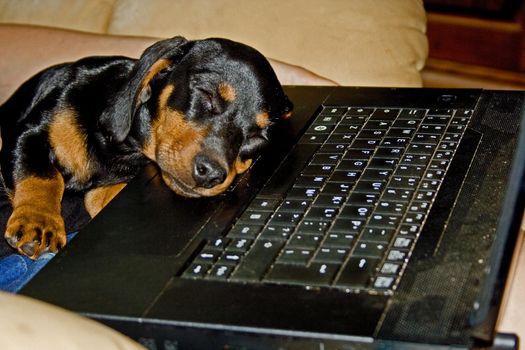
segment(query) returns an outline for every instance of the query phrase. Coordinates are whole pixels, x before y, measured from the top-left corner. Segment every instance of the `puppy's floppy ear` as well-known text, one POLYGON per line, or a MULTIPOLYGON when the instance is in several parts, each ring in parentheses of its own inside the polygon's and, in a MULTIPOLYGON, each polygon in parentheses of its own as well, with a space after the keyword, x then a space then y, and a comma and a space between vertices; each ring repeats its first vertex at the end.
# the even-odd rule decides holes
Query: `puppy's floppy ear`
POLYGON ((103 113, 99 122, 105 136, 116 142, 122 142, 127 136, 131 128, 133 121, 133 117, 139 106, 147 101, 151 95, 151 89, 149 83, 160 71, 171 67, 177 64, 188 51, 187 45, 188 41, 182 37, 176 37, 160 41, 147 48, 135 65, 129 76, 128 82, 117 92, 114 103, 109 106, 103 113))

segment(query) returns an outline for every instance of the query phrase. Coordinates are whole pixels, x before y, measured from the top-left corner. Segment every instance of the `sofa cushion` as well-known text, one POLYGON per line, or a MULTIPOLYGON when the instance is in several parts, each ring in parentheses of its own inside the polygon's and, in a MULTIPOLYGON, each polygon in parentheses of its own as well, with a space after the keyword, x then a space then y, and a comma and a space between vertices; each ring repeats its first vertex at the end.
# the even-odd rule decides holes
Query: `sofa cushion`
POLYGON ((56 27, 68 29, 95 32, 102 33, 106 32, 111 16, 115 0, 57 0, 35 1, 0 0, 0 23, 29 24, 56 27))
POLYGON ((266 0, 250 1, 228 0, 151 0, 147 1, 117 0, 108 33, 119 34, 148 35, 158 37, 181 35, 191 38, 225 37, 252 45, 269 57, 301 66, 344 85, 403 86, 422 86, 420 72, 427 56, 426 19, 422 3, 418 0, 333 0, 329 1, 307 0, 266 0))
POLYGON ((422 0, 332 0, 328 1, 308 0, 264 0, 250 1, 228 0, 57 0, 35 1, 0 0, 0 22, 37 24, 102 33, 147 36, 163 38, 180 34, 190 39, 220 36, 247 43, 271 58, 300 66, 344 85, 363 86, 422 86, 420 71, 427 57, 426 18, 422 0))

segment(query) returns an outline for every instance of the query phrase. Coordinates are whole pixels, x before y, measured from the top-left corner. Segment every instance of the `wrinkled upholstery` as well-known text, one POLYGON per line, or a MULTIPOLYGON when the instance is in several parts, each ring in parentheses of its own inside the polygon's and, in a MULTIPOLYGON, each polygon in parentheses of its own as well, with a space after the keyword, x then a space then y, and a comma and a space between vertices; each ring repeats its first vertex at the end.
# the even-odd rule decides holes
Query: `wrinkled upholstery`
POLYGON ((298 65, 344 85, 371 86, 422 86, 420 71, 423 67, 427 56, 426 17, 421 0, 332 0, 328 1, 308 0, 264 0, 250 1, 228 0, 56 0, 35 1, 0 0, 0 23, 18 23, 51 26, 100 33, 162 37, 181 35, 191 39, 218 36, 240 41, 255 47, 269 57, 285 62, 298 65))

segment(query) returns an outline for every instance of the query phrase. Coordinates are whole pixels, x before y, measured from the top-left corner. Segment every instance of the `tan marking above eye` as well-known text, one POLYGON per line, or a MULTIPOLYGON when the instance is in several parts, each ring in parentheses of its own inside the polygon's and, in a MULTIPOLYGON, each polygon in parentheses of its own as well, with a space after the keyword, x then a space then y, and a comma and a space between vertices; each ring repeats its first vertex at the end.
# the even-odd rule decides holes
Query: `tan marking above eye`
POLYGON ((235 90, 230 84, 226 83, 220 83, 218 89, 219 94, 224 100, 228 102, 232 102, 235 100, 236 96, 236 92, 235 90))
POLYGON ((256 115, 256 123, 259 128, 263 129, 269 126, 270 124, 270 118, 267 112, 262 112, 256 115))

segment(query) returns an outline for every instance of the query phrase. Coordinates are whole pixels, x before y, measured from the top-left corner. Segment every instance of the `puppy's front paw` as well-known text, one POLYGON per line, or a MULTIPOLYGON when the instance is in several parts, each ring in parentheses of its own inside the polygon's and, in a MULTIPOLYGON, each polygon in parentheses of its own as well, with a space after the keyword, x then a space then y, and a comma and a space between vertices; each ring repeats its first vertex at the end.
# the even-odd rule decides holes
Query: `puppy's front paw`
POLYGON ((43 252, 55 252, 62 248, 66 243, 66 236, 64 222, 60 214, 36 210, 33 208, 21 207, 14 210, 8 221, 5 234, 5 238, 10 245, 21 253, 33 259, 38 258, 43 252))

